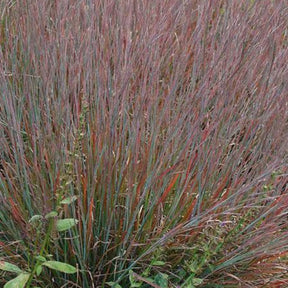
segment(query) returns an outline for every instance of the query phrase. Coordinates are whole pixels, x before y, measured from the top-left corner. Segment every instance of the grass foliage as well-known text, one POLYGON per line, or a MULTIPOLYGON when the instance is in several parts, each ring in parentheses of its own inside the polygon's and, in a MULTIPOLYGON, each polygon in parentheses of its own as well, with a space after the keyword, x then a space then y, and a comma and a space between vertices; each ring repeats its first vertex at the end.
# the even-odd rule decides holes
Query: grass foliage
POLYGON ((288 285, 287 156, 288 122, 287 105, 288 85, 288 7, 286 1, 240 1, 232 0, 210 1, 166 0, 144 1, 85 0, 41 1, 24 0, 20 1, 1 1, 0 52, 0 142, 1 149, 0 200, 0 284, 13 287, 8 281, 22 281, 24 287, 282 287, 288 285))

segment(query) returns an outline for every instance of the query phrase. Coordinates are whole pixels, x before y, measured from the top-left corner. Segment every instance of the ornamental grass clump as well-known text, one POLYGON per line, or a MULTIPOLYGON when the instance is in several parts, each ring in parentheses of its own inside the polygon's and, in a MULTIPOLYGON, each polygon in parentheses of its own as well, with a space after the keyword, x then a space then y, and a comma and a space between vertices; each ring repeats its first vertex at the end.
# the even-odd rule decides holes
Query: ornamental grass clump
POLYGON ((0 287, 183 287, 283 287, 288 285, 287 163, 288 117, 287 111, 288 7, 286 1, 185 1, 181 0, 155 1, 90 1, 1 1, 0 52, 0 203, 0 287))

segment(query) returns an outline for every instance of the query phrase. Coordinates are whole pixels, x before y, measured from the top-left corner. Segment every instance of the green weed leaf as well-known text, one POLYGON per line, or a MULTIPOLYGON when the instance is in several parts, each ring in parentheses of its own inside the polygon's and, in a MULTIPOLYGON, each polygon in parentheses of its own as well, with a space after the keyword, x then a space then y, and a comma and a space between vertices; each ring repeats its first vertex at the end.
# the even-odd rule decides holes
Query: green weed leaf
POLYGON ((68 205, 72 203, 77 200, 77 196, 73 195, 75 196, 68 197, 64 199, 60 202, 60 204, 64 204, 68 205))
POLYGON ((19 274, 19 273, 23 273, 23 271, 17 266, 8 262, 0 261, 0 270, 6 271, 19 274))
POLYGON ((165 262, 161 261, 153 260, 151 263, 152 266, 164 266, 165 264, 165 262))
POLYGON ((30 276, 30 274, 28 273, 21 273, 15 278, 11 280, 4 285, 4 288, 24 288, 30 276))
POLYGON ((73 266, 62 262, 54 261, 48 261, 41 264, 43 265, 51 269, 52 269, 68 274, 73 274, 77 272, 77 269, 73 266))
POLYGON ((104 283, 106 284, 110 286, 110 287, 117 288, 121 288, 123 287, 115 282, 106 282, 108 283, 104 283))
POLYGON ((36 269, 36 274, 38 277, 41 273, 43 269, 42 265, 39 265, 36 269))
POLYGON ((40 255, 36 256, 35 255, 35 259, 39 261, 44 262, 48 260, 44 257, 40 255))
POLYGON ((198 286, 202 284, 203 283, 203 279, 197 278, 193 278, 192 282, 194 286, 198 286))
POLYGON ((154 282, 162 288, 166 288, 170 287, 168 285, 168 275, 163 273, 158 273, 155 277, 154 281, 156 281, 154 282))
POLYGON ((130 287, 132 288, 141 287, 142 283, 143 282, 138 282, 135 278, 133 274, 133 271, 131 270, 130 269, 129 273, 130 287))
POLYGON ((189 269, 192 273, 196 273, 199 268, 199 264, 195 261, 191 261, 193 262, 187 263, 187 265, 189 269))
POLYGON ((69 218, 65 219, 61 219, 57 221, 56 226, 58 231, 60 232, 68 230, 74 226, 78 223, 78 220, 77 220, 73 218, 69 218))
POLYGON ((148 283, 153 283, 154 281, 154 279, 150 277, 143 277, 143 280, 145 280, 144 283, 146 281, 148 283))
POLYGON ((50 212, 45 215, 45 219, 53 218, 59 215, 58 214, 56 211, 52 211, 50 212))
POLYGON ((42 215, 35 215, 31 217, 29 221, 29 223, 35 223, 40 221, 44 218, 43 217, 42 215))

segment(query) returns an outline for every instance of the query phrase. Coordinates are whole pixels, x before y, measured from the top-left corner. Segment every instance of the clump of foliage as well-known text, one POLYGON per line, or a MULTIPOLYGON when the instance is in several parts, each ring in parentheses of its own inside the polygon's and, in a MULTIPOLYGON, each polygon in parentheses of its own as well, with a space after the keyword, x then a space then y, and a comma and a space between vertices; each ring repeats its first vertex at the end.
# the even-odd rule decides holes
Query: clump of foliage
POLYGON ((288 9, 286 1, 246 1, 226 0, 216 1, 184 0, 126 1, 99 0, 39 1, 1 1, 0 46, 0 205, 0 284, 7 287, 163 287, 278 287, 288 285, 287 156, 288 122, 287 111, 288 9))

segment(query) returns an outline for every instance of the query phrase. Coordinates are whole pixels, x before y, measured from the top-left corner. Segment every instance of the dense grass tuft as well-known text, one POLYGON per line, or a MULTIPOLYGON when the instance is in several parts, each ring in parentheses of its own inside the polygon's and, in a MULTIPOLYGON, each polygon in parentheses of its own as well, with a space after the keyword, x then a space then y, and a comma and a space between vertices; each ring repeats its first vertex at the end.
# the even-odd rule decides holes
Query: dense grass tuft
MULTIPOLYGON (((288 65, 288 7, 286 1, 200 1, 170 0, 140 1, 85 0, 43 1, 1 1, 0 48, 0 205, 0 263, 10 263, 31 274, 26 286, 51 287, 238 287, 288 287, 287 155, 288 125, 288 65), (40 265, 40 256, 74 266, 78 273, 66 274, 40 265), (61 232, 57 220, 78 219, 69 229, 61 232), (36 271, 39 264, 44 271, 36 271)), ((0 271, 1 286, 16 276, 10 271, 0 271)))

